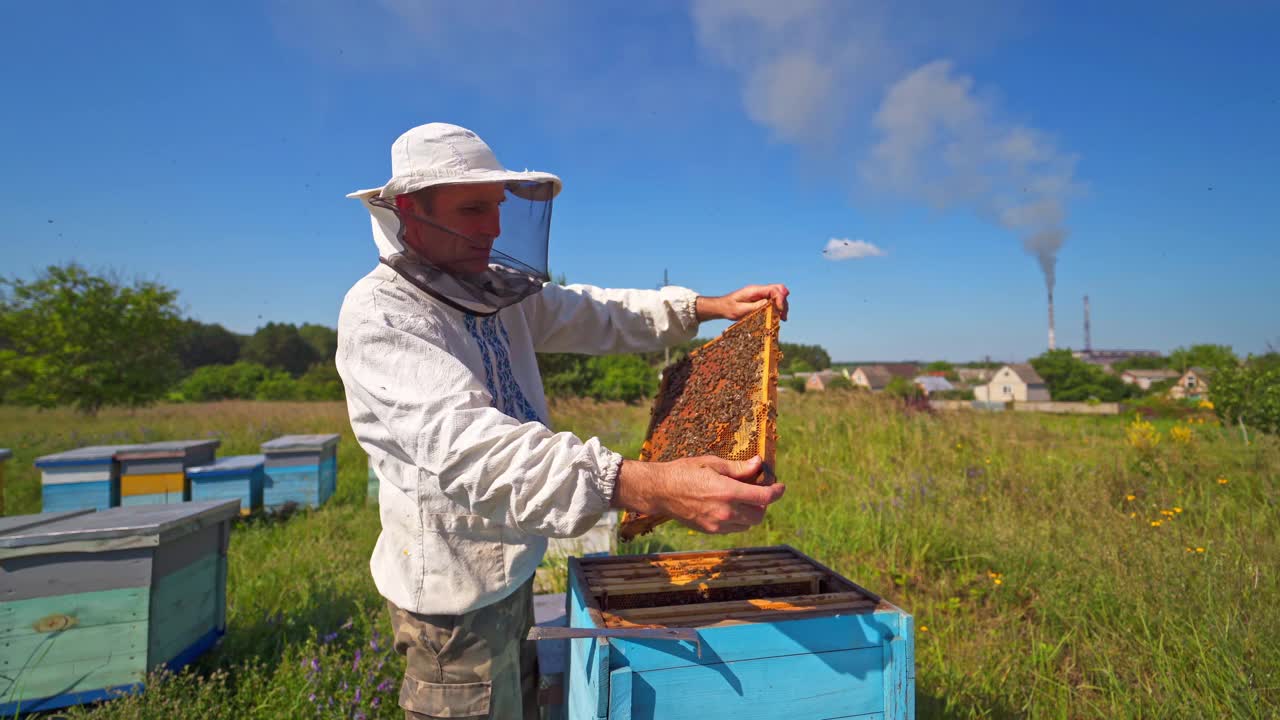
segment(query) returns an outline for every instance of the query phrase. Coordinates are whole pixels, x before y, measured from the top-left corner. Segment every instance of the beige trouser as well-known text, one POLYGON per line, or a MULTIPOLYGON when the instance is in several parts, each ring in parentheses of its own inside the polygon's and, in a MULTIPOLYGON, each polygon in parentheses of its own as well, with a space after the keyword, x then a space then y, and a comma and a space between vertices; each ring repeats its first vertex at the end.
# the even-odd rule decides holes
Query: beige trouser
POLYGON ((496 720, 537 720, 537 657, 534 643, 525 639, 533 622, 533 582, 532 578, 510 596, 494 604, 457 616, 415 614, 388 603, 391 614, 395 650, 407 660, 399 701, 407 720, 431 718, 492 718, 496 720))

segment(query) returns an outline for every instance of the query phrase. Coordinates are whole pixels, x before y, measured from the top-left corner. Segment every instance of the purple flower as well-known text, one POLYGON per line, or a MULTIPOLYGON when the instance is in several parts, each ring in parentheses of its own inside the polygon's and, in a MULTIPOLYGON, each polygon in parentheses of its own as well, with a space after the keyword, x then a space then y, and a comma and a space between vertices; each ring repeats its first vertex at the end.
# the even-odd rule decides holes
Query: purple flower
POLYGON ((354 720, 366 720, 366 715, 362 712, 357 712, 354 717, 354 720))
POLYGON ((346 622, 339 629, 350 629, 353 625, 353 618, 348 618, 346 622))
POLYGON ((313 703, 315 703, 316 699, 316 695, 312 692, 309 696, 309 701, 313 703))
POLYGON ((375 696, 371 700, 371 708, 377 708, 380 704, 380 697, 375 696))
POLYGON ((332 632, 327 634, 322 638, 322 642, 326 643, 326 644, 331 642, 337 638, 338 634, 337 632, 332 632))
POLYGON ((346 680, 344 679, 341 684, 341 688, 344 692, 348 689, 348 684, 346 680))
POLYGON ((376 652, 379 650, 379 646, 376 638, 369 641, 369 645, 371 649, 376 652))
POLYGON ((312 658, 310 662, 310 667, 312 672, 319 671, 320 667, 320 662, 318 658, 312 658))
POLYGON ((362 695, 361 689, 357 688, 355 692, 353 702, 357 704, 361 701, 362 695))
POLYGON ((376 689, 379 693, 383 693, 387 692, 390 688, 390 680, 384 680, 378 685, 376 689))

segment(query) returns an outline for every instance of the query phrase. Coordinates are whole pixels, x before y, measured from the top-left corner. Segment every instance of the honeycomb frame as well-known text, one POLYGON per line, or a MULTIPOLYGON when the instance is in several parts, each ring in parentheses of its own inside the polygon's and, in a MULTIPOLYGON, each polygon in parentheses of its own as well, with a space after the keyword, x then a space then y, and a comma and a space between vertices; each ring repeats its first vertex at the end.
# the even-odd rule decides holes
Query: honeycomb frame
MULTIPOLYGON (((651 412, 651 418, 639 459, 644 462, 662 462, 711 454, 733 460, 747 460, 758 455, 765 463, 759 475, 745 482, 767 486, 775 481, 777 378, 780 359, 778 310, 770 303, 734 323, 721 334, 664 370, 662 381, 651 412)), ((669 518, 624 511, 618 534, 624 542, 650 532, 669 518)))

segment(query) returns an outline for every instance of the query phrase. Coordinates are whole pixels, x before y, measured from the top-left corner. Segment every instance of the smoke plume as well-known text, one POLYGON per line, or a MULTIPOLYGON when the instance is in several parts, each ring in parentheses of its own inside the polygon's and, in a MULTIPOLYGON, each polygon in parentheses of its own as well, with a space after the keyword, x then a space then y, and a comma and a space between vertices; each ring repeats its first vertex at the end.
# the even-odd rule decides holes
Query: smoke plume
POLYGON ((951 62, 942 60, 923 65, 892 86, 872 120, 879 139, 859 168, 862 179, 871 186, 924 200, 936 208, 968 207, 1020 236, 1026 250, 1038 260, 1050 293, 1055 286, 1057 254, 1067 236, 1064 205, 1076 188, 1074 173, 1076 157, 1059 151, 1050 137, 1033 128, 1003 121, 993 102, 975 95, 972 78, 956 73, 951 62))

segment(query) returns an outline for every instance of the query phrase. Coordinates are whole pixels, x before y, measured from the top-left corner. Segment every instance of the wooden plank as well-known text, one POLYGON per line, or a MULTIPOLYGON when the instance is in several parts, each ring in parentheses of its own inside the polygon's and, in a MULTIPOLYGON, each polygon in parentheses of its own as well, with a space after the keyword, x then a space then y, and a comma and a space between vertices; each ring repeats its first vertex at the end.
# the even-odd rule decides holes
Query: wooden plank
POLYGON ((148 617, 150 592, 147 587, 136 587, 49 597, 41 597, 0 603, 0 641, 22 635, 39 634, 42 628, 50 628, 61 625, 72 627, 91 627, 116 623, 145 621, 148 617))
POLYGON ((110 507, 114 495, 112 482, 93 482, 85 483, 42 485, 42 510, 47 513, 72 511, 83 509, 103 510, 110 507))
POLYGON ((612 667, 628 666, 635 672, 803 654, 810 654, 870 648, 878 652, 884 641, 885 627, 872 613, 800 617, 789 616, 776 622, 723 624, 697 629, 702 655, 694 643, 650 640, 613 639, 611 643, 614 653, 610 661, 612 667))
POLYGON ((154 557, 152 573, 152 584, 158 586, 161 579, 174 572, 184 569, 211 554, 218 552, 221 524, 208 526, 156 548, 154 557))
POLYGON ((869 613, 874 611, 876 606, 873 602, 865 600, 852 600, 848 602, 808 607, 798 607, 792 610, 782 611, 770 609, 747 609, 714 613, 673 613, 667 616, 660 616, 633 622, 622 616, 606 619, 610 627, 654 626, 665 627, 693 627, 698 628, 716 625, 727 622, 760 623, 769 623, 804 617, 826 616, 849 613, 869 613))
POLYGON ((673 573, 706 572, 714 571, 729 572, 740 569, 773 568, 816 569, 812 564, 804 560, 780 555, 755 558, 744 558, 727 561, 710 559, 690 561, 682 563, 647 563, 642 565, 583 568, 588 579, 666 576, 673 573))
POLYGON ((663 569, 653 568, 647 571, 624 571, 609 575, 587 574, 587 578, 592 587, 609 591, 615 586, 630 582, 663 582, 673 586, 685 586, 703 579, 730 577, 758 577, 763 575, 804 573, 820 578, 826 577, 824 573, 806 564, 789 561, 773 561, 765 565, 749 567, 733 567, 725 568, 713 566, 663 569))
POLYGON ((155 459, 120 460, 120 476, 184 473, 186 465, 183 458, 159 458, 155 459))
MULTIPOLYGON (((569 639, 569 666, 566 674, 567 688, 567 706, 570 717, 576 720, 588 720, 606 717, 608 701, 607 683, 609 662, 609 646, 603 639, 587 638, 569 639)), ((568 561, 569 586, 568 601, 569 626, 574 627, 603 627, 603 623, 595 626, 589 605, 591 601, 575 558, 571 557, 568 561)))
POLYGON ((142 547, 103 553, 61 553, 0 559, 0 602, 9 602, 37 597, 55 596, 132 587, 146 587, 150 586, 152 550, 142 547))
POLYGON ((27 530, 34 527, 51 523, 93 511, 86 509, 72 511, 57 513, 43 513, 26 515, 6 516, 0 516, 0 536, 27 530))
POLYGON ((112 478, 112 469, 109 464, 99 468, 85 469, 81 468, 51 469, 42 472, 41 481, 43 485, 70 484, 89 482, 109 482, 112 478))
MULTIPOLYGON (((590 591, 594 593, 607 592, 608 597, 637 594, 665 592, 695 591, 701 589, 775 585, 806 582, 812 583, 821 579, 825 574, 815 570, 779 573, 766 569, 755 571, 747 571, 727 576, 723 575, 700 578, 696 576, 685 578, 683 582, 674 581, 670 579, 649 579, 610 581, 606 584, 589 584, 590 591)), ((609 607, 606 601, 603 606, 609 607)))
POLYGON ((914 683, 914 659, 912 650, 913 640, 910 633, 912 626, 911 617, 896 611, 876 613, 884 622, 892 627, 894 635, 883 644, 885 712, 886 720, 913 720, 914 683))
POLYGON ((609 687, 610 703, 608 714, 609 720, 632 720, 631 700, 632 696, 632 670, 625 667, 614 670, 610 673, 609 687))
POLYGON ((799 609, 830 605, 867 604, 874 608, 875 602, 856 593, 828 593, 824 594, 797 595, 773 598, 737 600, 680 605, 620 609, 605 611, 605 620, 611 615, 635 621, 681 614, 694 615, 713 615, 719 613, 764 610, 774 610, 785 613, 790 608, 799 609))
POLYGON ((144 664, 145 658, 142 654, 114 656, 108 661, 101 659, 26 669, 16 676, 0 675, 0 715, 7 717, 18 712, 20 706, 23 711, 61 707, 65 703, 57 703, 56 698, 76 693, 141 683, 145 680, 144 664), (35 703, 42 698, 55 698, 52 703, 35 703))
POLYGON ((75 626, 61 631, 15 636, 0 640, 0 676, 13 676, 28 669, 95 659, 108 659, 122 655, 145 654, 147 645, 147 624, 144 620, 80 628, 75 626))
POLYGON ((205 633, 217 627, 220 604, 218 586, 220 557, 216 552, 209 552, 197 561, 159 580, 153 589, 150 611, 151 626, 148 647, 148 670, 168 661, 205 633))
POLYGON ((864 715, 883 711, 881 651, 879 647, 822 653, 804 654, 727 663, 717 663, 635 673, 632 678, 631 717, 669 720, 731 718, 735 720, 762 720, 780 718, 800 720, 864 715))
POLYGON ((789 546, 779 545, 721 550, 699 551, 689 551, 583 558, 583 568, 652 561, 680 560, 711 557, 730 558, 759 555, 769 553, 789 553, 798 557, 805 557, 789 546))
POLYGON ((186 485, 186 478, 183 472, 139 475, 122 475, 120 481, 121 493, 122 497, 177 492, 183 492, 186 485))

